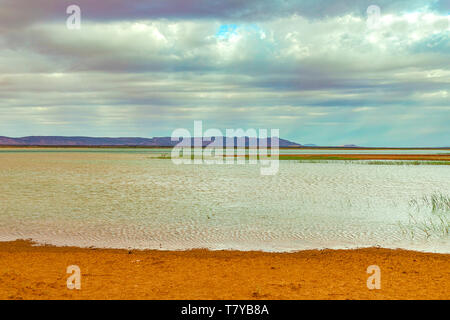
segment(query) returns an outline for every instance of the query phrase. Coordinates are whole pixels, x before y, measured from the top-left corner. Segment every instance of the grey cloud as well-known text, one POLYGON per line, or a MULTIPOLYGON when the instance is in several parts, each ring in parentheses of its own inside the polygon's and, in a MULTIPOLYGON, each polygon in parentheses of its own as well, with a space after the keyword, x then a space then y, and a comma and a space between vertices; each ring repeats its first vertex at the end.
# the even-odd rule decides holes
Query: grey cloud
POLYGON ((314 19, 318 19, 353 13, 364 16, 369 5, 378 5, 384 13, 397 12, 408 12, 429 7, 437 12, 445 13, 449 12, 449 2, 445 0, 426 1, 422 0, 374 0, 276 0, 272 1, 250 0, 243 1, 239 0, 153 0, 149 1, 135 0, 124 1, 120 0, 97 1, 87 0, 63 0, 59 1, 49 0, 2 0, 0 15, 0 26, 17 27, 45 21, 64 21, 66 17, 65 9, 70 5, 75 4, 81 6, 83 16, 87 19, 101 21, 115 21, 153 19, 213 19, 243 21, 260 21, 294 14, 314 19))
MULTIPOLYGON (((448 34, 432 23, 396 21, 374 30, 368 30, 364 16, 368 1, 208 1, 208 5, 201 1, 78 1, 83 11, 83 25, 80 31, 72 32, 65 28, 65 6, 73 1, 40 1, 7 0, 0 3, 0 135, 25 135, 38 134, 135 136, 168 135, 174 127, 185 126, 198 118, 207 121, 209 127, 282 127, 287 138, 312 143, 405 144, 413 139, 429 144, 448 141, 449 95, 448 34), (217 34, 220 25, 235 22, 238 31, 221 39, 217 34), (442 134, 405 133, 418 126, 419 121, 427 129, 439 129, 442 134), (402 135, 390 139, 388 133, 402 135)), ((377 1, 383 13, 393 12, 396 18, 403 12, 430 6, 427 12, 445 12, 446 4, 441 1, 377 1)))

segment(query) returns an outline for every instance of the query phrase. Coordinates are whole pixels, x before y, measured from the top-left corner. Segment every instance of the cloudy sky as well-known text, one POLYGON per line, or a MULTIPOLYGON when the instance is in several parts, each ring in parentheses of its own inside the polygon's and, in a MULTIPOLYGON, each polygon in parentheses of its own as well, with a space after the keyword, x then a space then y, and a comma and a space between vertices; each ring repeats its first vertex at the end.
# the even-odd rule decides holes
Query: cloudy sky
POLYGON ((17 137, 31 135, 138 136, 169 136, 176 127, 192 129, 194 120, 203 120, 204 128, 279 128, 281 137, 304 143, 327 145, 357 144, 367 146, 450 146, 450 0, 333 0, 274 0, 270 1, 252 0, 107 0, 0 0, 0 135, 17 137), (67 7, 73 3, 81 7, 81 29, 72 31, 66 27, 67 7), (380 16, 369 8, 370 4, 380 7, 380 16))

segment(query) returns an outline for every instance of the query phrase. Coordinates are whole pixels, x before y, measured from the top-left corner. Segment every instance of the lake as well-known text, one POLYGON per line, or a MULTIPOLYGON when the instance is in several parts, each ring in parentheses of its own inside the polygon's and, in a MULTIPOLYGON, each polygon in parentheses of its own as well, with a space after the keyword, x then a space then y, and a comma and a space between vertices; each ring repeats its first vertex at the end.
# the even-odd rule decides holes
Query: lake
POLYGON ((450 240, 448 234, 440 233, 439 226, 429 232, 421 227, 421 223, 435 218, 422 199, 434 194, 449 195, 450 185, 450 165, 378 165, 333 161, 314 163, 281 161, 278 175, 261 177, 258 165, 176 165, 169 160, 151 158, 155 150, 101 149, 89 150, 0 150, 0 241, 30 238, 41 243, 90 247, 157 249, 179 250, 195 248, 279 251, 288 251, 324 248, 351 248, 373 246, 450 253, 450 240))

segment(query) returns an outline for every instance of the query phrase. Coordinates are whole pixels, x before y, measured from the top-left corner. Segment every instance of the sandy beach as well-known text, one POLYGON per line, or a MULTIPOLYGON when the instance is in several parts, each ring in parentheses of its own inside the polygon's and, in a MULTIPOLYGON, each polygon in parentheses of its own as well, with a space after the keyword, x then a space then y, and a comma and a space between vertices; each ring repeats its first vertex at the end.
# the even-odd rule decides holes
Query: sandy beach
POLYGON ((101 249, 88 249, 69 247, 37 246, 28 241, 0 242, 0 299, 450 299, 450 255, 374 248, 351 250, 318 250, 282 253, 195 250, 191 251, 148 251, 101 249), (66 272, 68 265, 78 265, 81 270, 81 290, 69 290, 65 282, 69 276, 66 272), (378 265, 381 270, 381 290, 368 290, 366 283, 369 276, 366 271, 369 265, 378 265))

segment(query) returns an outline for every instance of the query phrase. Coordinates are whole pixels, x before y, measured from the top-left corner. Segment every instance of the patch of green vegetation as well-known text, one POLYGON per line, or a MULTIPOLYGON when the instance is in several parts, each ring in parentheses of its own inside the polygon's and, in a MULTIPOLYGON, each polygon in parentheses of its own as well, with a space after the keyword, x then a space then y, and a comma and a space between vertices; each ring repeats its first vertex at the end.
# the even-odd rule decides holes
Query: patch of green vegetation
MULTIPOLYGON (((359 160, 342 156, 325 156, 315 155, 305 158, 300 158, 296 156, 280 155, 278 160, 288 161, 292 161, 298 163, 319 163, 325 164, 338 162, 348 164, 380 165, 446 165, 450 165, 450 161, 417 160, 359 160)), ((171 159, 171 153, 166 153, 150 158, 153 159, 171 159)), ((272 158, 271 156, 266 156, 262 159, 269 160, 272 158)), ((194 160, 194 155, 191 153, 191 160, 194 160)), ((245 155, 245 160, 249 160, 249 156, 245 155)), ((214 156, 212 157, 208 157, 208 159, 216 159, 214 156)), ((261 156, 257 156, 257 159, 260 160, 261 156)), ((223 155, 224 160, 227 156, 223 155)))
POLYGON ((300 158, 300 160, 298 156, 286 155, 280 155, 279 158, 281 160, 295 160, 300 162, 313 161, 321 160, 325 161, 330 160, 354 160, 353 158, 337 155, 336 156, 312 155, 300 158))
MULTIPOLYGON (((151 159, 172 159, 171 154, 159 154, 161 155, 155 157, 151 157, 151 159)), ((252 159, 263 160, 269 160, 273 159, 273 157, 269 155, 267 156, 261 157, 258 155, 256 155, 252 157, 252 159)), ((202 156, 201 158, 205 160, 214 160, 221 159, 219 155, 214 156, 214 155, 210 156, 202 156)), ((250 159, 249 155, 244 155, 246 156, 234 157, 235 160, 236 159, 243 159, 248 160, 250 159)), ((223 155, 222 154, 222 159, 226 159, 230 158, 229 156, 223 155)), ((191 160, 194 160, 194 153, 190 155, 191 160)), ((183 155, 181 154, 182 155, 176 159, 183 159, 183 155)), ((232 159, 233 157, 234 156, 231 156, 232 159)))
POLYGON ((403 234, 408 235, 412 238, 415 238, 421 235, 426 237, 427 239, 433 237, 448 237, 450 228, 450 197, 439 193, 437 193, 430 196, 425 196, 418 200, 413 198, 410 202, 410 206, 415 209, 415 213, 410 213, 408 223, 398 223, 400 229, 403 234), (425 215, 419 213, 426 209, 425 215))
POLYGON ((155 157, 151 157, 151 159, 171 159, 171 154, 167 153, 168 154, 161 154, 155 157))
POLYGON ((373 165, 450 165, 450 161, 442 161, 422 160, 412 160, 402 161, 394 160, 388 161, 380 160, 376 160, 374 161, 366 161, 366 164, 373 165))
MULTIPOLYGON (((350 164, 354 164, 377 165, 450 165, 450 161, 429 161, 431 160, 415 161, 411 160, 407 161, 389 160, 391 161, 381 160, 342 160, 338 159, 341 163, 350 164)), ((327 158, 327 160, 318 160, 300 159, 296 159, 295 162, 302 163, 334 163, 338 160, 329 160, 332 158, 327 158)))

